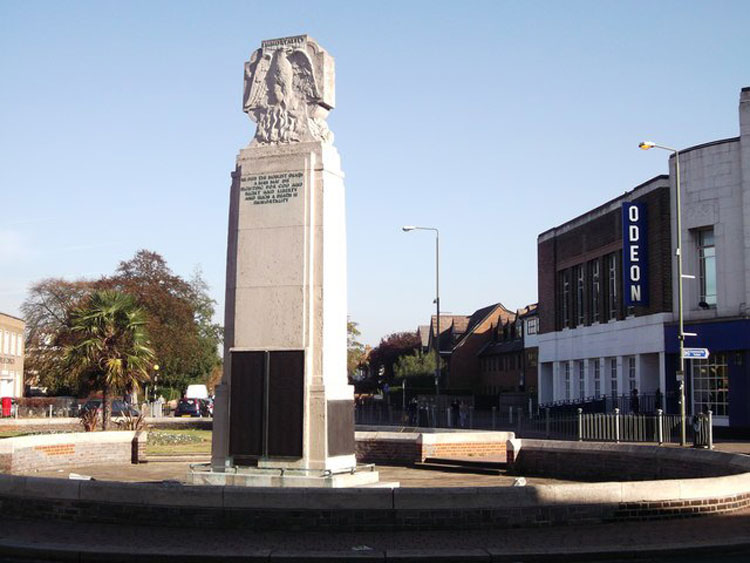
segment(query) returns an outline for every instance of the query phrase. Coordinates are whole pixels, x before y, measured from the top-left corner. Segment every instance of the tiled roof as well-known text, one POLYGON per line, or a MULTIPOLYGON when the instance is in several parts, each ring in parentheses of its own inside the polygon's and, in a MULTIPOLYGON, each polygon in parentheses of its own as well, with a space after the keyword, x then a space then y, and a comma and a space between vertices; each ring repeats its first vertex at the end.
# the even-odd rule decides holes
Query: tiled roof
POLYGON ((522 318, 532 315, 537 313, 538 303, 534 303, 526 306, 522 308, 517 311, 517 315, 522 318))
POLYGON ((429 335, 430 327, 427 325, 419 325, 417 329, 417 334, 420 338, 422 347, 427 347, 429 342, 429 335))
MULTIPOLYGON (((455 332, 459 335, 466 332, 470 317, 465 315, 446 315, 440 314, 440 329, 441 334, 452 326, 455 332)), ((436 327, 437 315, 431 315, 431 321, 432 333, 434 337, 436 333, 436 327)))

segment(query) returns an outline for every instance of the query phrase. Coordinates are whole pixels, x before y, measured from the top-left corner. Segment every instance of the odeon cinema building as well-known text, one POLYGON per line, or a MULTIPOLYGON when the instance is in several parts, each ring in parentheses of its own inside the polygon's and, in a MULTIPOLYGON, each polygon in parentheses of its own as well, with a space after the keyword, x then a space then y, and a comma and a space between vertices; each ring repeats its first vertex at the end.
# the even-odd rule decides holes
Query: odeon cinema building
MULTIPOLYGON (((650 179, 619 197, 538 236, 539 331, 539 405, 571 404, 596 404, 605 409, 677 412, 678 337, 677 276, 676 165, 674 152, 663 152, 671 173, 650 179)), ((708 349, 708 358, 686 360, 685 394, 688 415, 712 410, 715 425, 750 428, 750 88, 742 88, 739 107, 740 136, 677 149, 680 168, 684 332, 696 334, 685 338, 685 347, 708 349)))

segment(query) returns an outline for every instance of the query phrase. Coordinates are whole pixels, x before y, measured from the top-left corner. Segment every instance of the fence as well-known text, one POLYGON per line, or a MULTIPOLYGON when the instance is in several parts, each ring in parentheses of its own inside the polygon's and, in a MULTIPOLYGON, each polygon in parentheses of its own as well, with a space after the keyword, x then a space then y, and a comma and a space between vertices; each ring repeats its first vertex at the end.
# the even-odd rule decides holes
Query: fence
MULTIPOLYGON (((596 413, 584 413, 580 407, 575 414, 556 415, 547 407, 541 414, 529 416, 521 407, 501 411, 495 407, 491 409, 475 409, 471 406, 439 408, 433 403, 412 404, 406 409, 378 402, 357 406, 355 410, 355 422, 361 425, 426 427, 435 428, 455 428, 514 431, 518 437, 591 441, 669 443, 679 443, 681 439, 681 420, 679 415, 663 413, 659 408, 654 414, 621 413, 617 407, 612 414, 596 413)), ((713 447, 712 412, 691 418, 686 425, 686 439, 697 445, 713 447)))

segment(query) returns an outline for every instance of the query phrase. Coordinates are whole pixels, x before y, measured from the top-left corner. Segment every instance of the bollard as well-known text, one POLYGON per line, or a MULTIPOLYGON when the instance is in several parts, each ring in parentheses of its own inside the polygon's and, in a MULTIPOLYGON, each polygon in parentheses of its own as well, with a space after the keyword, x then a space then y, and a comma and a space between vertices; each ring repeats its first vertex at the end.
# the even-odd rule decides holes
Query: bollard
POLYGON ((520 435, 521 431, 522 415, 523 411, 522 407, 517 407, 517 435, 521 436, 520 435))
POLYGON ((496 407, 494 406, 492 406, 492 412, 491 416, 492 424, 492 429, 495 430, 496 428, 496 407))
POLYGON ((508 407, 509 411, 509 424, 512 424, 513 422, 513 410, 512 406, 510 406, 508 407))
POLYGON ((545 426, 546 438, 549 439, 550 437, 550 408, 546 406, 545 411, 545 426))
POLYGON ((712 410, 708 410, 707 417, 708 430, 707 431, 708 434, 707 439, 707 444, 709 450, 713 449, 713 428, 712 421, 713 423, 712 414, 712 410))
POLYGON ((52 418, 53 416, 53 406, 51 405, 49 405, 49 418, 52 418))
POLYGON ((578 432, 578 441, 583 441, 583 423, 582 408, 578 408, 577 410, 578 432))
POLYGON ((446 416, 447 426, 448 428, 453 427, 455 427, 455 423, 452 419, 451 414, 451 409, 450 407, 446 407, 446 416))
POLYGON ((620 443, 620 410, 619 408, 615 408, 615 439, 616 443, 620 443))
POLYGON ((662 409, 657 409, 657 440, 660 446, 663 444, 663 413, 662 409))

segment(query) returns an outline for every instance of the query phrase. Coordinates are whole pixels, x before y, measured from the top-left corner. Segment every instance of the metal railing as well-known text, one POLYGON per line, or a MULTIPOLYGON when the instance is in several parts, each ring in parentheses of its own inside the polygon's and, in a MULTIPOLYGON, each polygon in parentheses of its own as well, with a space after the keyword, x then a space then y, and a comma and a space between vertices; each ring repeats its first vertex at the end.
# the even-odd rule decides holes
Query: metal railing
MULTIPOLYGON (((666 414, 659 409, 653 414, 622 413, 617 407, 612 413, 584 413, 582 408, 578 408, 574 414, 555 415, 549 407, 537 415, 530 416, 520 407, 500 410, 495 407, 491 409, 476 409, 470 405, 460 408, 438 408, 433 404, 418 404, 405 409, 381 403, 373 403, 365 405, 357 405, 355 412, 355 422, 360 425, 497 430, 514 431, 518 437, 532 438, 614 442, 680 443, 680 415, 666 414)), ((713 445, 712 424, 712 412, 692 417, 689 427, 690 437, 695 445, 709 447, 713 445)))

